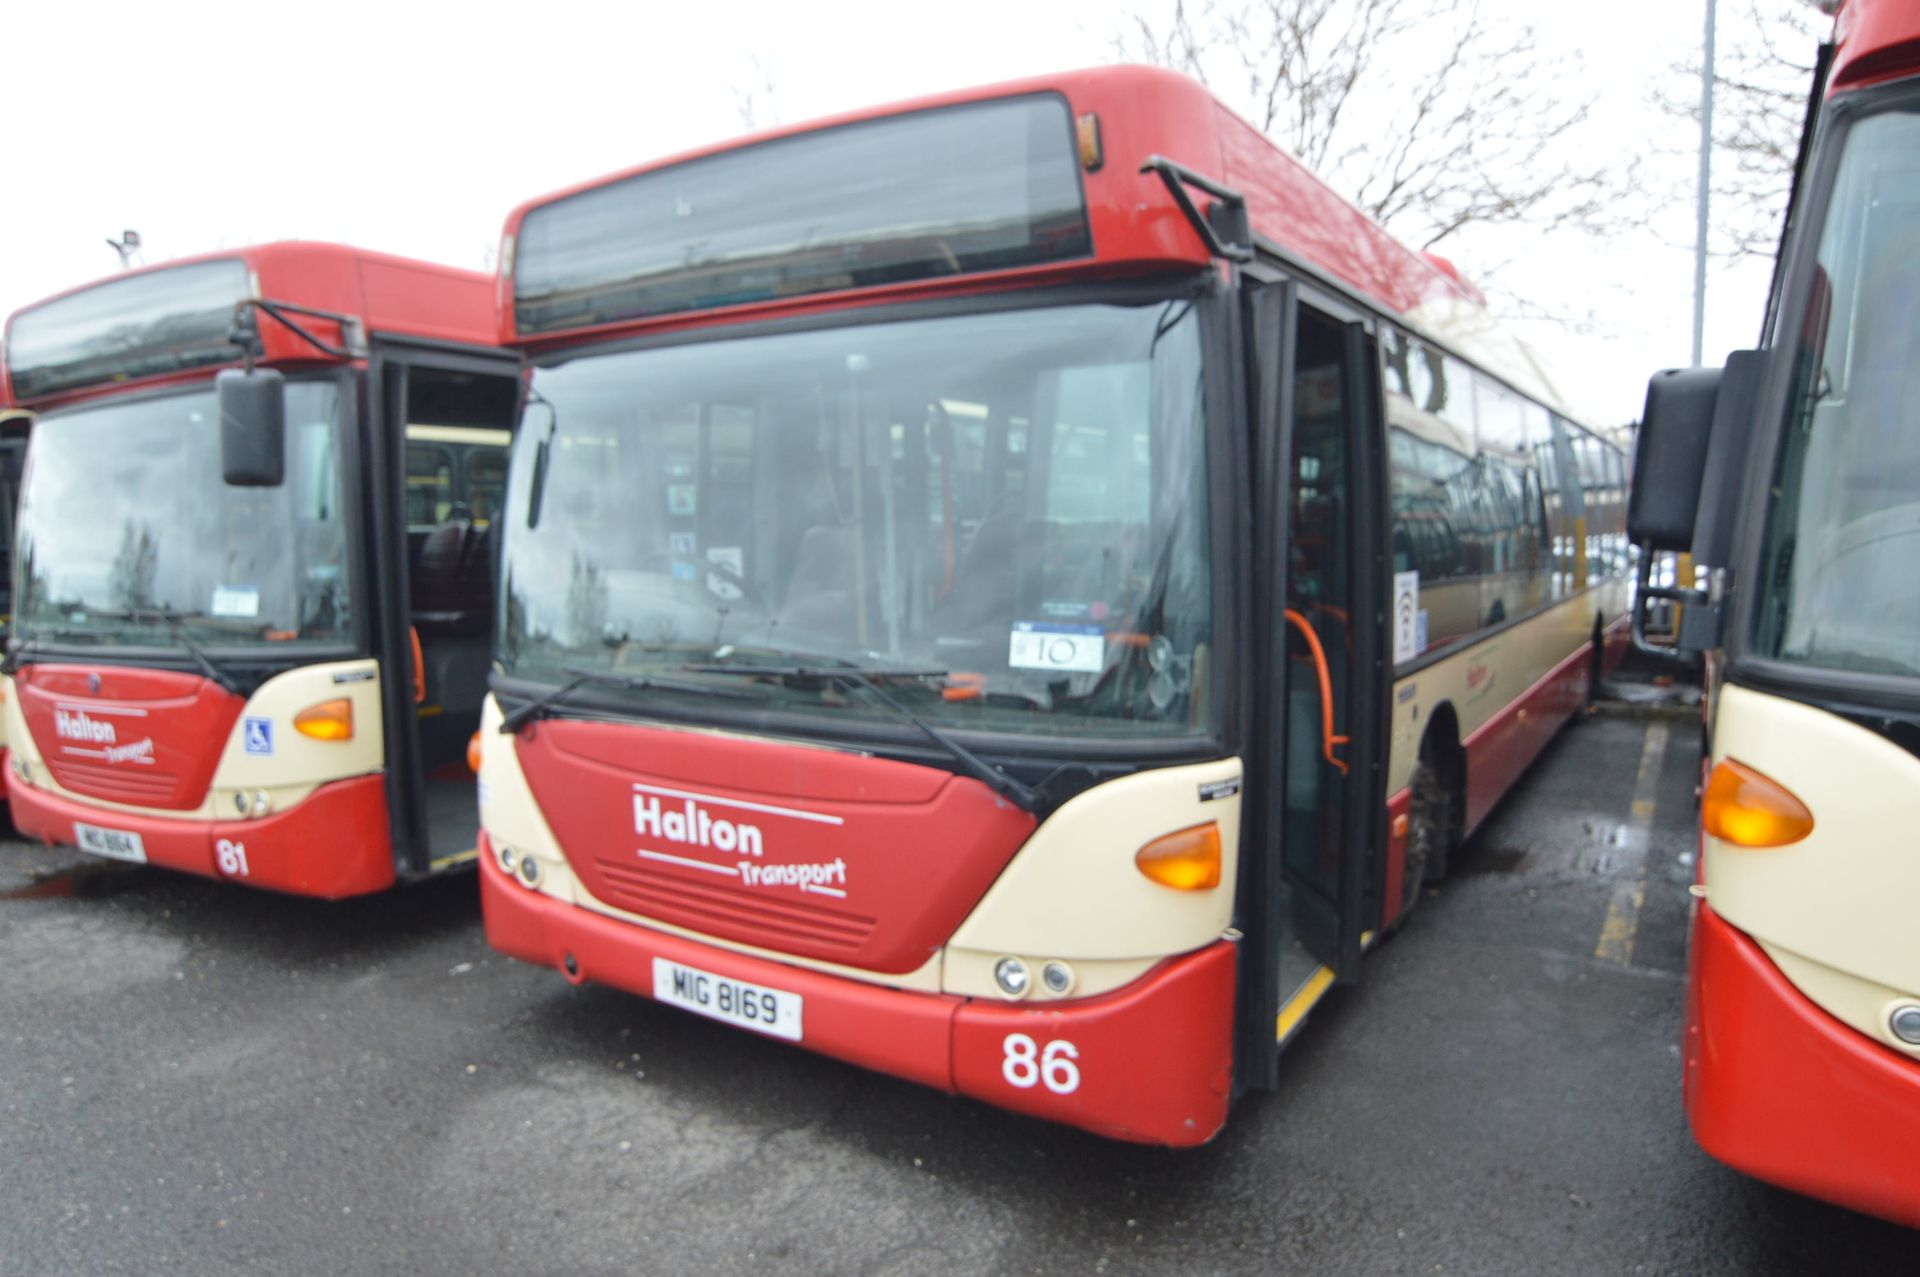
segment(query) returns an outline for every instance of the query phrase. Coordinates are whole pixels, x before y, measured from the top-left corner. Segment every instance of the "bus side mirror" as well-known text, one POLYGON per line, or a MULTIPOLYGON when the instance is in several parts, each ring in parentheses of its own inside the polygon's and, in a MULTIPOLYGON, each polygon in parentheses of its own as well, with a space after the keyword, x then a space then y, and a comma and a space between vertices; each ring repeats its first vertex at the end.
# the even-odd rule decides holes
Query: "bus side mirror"
POLYGON ((1661 371, 1651 379, 1638 432, 1627 520, 1629 539, 1646 551, 1685 551, 1691 548, 1715 407, 1723 375, 1721 368, 1661 371))
POLYGON ((216 375, 216 392, 219 412, 222 475, 226 485, 246 487, 277 487, 284 481, 285 379, 279 371, 226 369, 216 375))
POLYGON ((1651 577, 1654 555, 1664 551, 1690 552, 1702 567, 1723 567, 1729 563, 1733 530, 1758 394, 1765 371, 1765 356, 1757 350, 1733 352, 1724 369, 1669 370, 1655 375, 1650 384, 1637 440, 1627 523, 1629 539, 1641 549, 1633 621, 1634 642, 1643 650, 1666 656, 1699 654, 1720 644, 1720 601, 1688 581, 1675 581, 1673 588, 1654 587, 1651 577), (1644 623, 1650 603, 1659 598, 1683 604, 1683 621, 1675 645, 1664 647, 1646 641, 1644 623))

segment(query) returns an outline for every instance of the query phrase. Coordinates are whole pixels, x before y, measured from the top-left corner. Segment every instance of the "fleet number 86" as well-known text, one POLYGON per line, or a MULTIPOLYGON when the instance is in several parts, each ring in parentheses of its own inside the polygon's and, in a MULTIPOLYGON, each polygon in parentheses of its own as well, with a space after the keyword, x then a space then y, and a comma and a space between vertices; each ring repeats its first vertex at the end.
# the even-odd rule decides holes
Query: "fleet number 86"
POLYGON ((1006 1036, 1003 1042, 1004 1057, 1002 1067, 1003 1078, 1015 1088, 1028 1089, 1039 1083, 1055 1094, 1066 1095, 1078 1089, 1082 1077, 1075 1061, 1080 1057, 1077 1048, 1067 1040, 1053 1040, 1040 1047, 1033 1037, 1023 1033, 1014 1033, 1006 1036))

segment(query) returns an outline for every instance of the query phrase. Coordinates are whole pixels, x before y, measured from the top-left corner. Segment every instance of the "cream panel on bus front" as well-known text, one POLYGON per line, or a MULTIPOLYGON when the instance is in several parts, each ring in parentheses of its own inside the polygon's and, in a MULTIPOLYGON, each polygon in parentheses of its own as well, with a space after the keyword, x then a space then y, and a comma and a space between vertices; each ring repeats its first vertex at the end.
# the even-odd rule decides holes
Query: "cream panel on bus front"
POLYGON ((1801 990, 1832 1014, 1893 1048, 1916 1053, 1892 1035, 1885 1018, 1893 1001, 1920 1001, 1920 927, 1914 926, 1913 903, 1920 898, 1920 858, 1912 844, 1920 822, 1920 761, 1896 745, 1829 712, 1731 684, 1718 695, 1713 762, 1735 759, 1786 787, 1813 813, 1814 828, 1803 840, 1780 848, 1750 849, 1706 838, 1705 886, 1710 904, 1729 923, 1754 937, 1801 990))

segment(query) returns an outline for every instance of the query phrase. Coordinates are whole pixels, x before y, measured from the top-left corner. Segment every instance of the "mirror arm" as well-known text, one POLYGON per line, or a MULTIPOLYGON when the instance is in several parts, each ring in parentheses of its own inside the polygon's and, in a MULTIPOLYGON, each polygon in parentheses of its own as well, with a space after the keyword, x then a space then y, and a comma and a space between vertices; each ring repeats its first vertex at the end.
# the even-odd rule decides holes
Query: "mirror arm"
POLYGON ((323 354, 344 359, 364 358, 370 351, 363 323, 359 318, 291 303, 261 299, 250 299, 237 304, 230 339, 243 349, 246 369, 251 372, 255 352, 254 345, 257 329, 251 312, 263 312, 323 354), (344 345, 336 346, 322 340, 294 319, 293 314, 327 320, 340 325, 344 345))
POLYGON ((1648 655, 1668 659, 1691 660, 1704 650, 1717 645, 1721 610, 1709 591, 1696 588, 1654 587, 1651 582, 1654 551, 1642 545, 1636 570, 1636 580, 1630 625, 1631 639, 1636 649, 1648 655), (1647 635, 1647 620, 1650 604, 1656 600, 1674 601, 1689 611, 1683 615, 1673 644, 1656 643, 1647 635), (1703 624, 1711 628, 1703 635, 1698 627, 1703 624), (1689 622, 1688 615, 1705 619, 1689 622))

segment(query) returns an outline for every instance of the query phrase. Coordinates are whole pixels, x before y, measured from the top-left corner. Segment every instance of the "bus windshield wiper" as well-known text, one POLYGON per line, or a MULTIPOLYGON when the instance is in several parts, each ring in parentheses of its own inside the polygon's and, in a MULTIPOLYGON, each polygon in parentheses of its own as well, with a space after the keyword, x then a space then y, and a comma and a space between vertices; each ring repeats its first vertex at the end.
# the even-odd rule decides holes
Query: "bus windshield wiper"
POLYGON ((1035 813, 1042 799, 1035 790, 983 760, 924 717, 891 697, 874 680, 880 678, 927 679, 948 677, 949 671, 895 669, 887 667, 866 668, 850 663, 776 665, 732 664, 689 665, 682 668, 691 673, 798 678, 841 684, 864 692, 901 720, 918 729, 961 765, 961 769, 1028 813, 1035 813))
POLYGON ((171 635, 210 680, 233 696, 244 696, 240 685, 232 675, 213 661, 193 638, 187 633, 184 623, 190 614, 154 607, 133 606, 118 612, 96 611, 96 615, 116 617, 138 623, 145 621, 157 621, 167 626, 171 635))
POLYGON ((566 698, 582 687, 591 684, 614 687, 632 691, 657 689, 740 699, 757 699, 750 693, 735 689, 716 688, 686 681, 563 664, 562 669, 572 677, 568 681, 518 707, 503 717, 499 730, 503 734, 512 734, 529 721, 547 716, 566 698))

